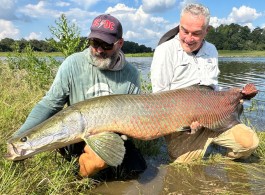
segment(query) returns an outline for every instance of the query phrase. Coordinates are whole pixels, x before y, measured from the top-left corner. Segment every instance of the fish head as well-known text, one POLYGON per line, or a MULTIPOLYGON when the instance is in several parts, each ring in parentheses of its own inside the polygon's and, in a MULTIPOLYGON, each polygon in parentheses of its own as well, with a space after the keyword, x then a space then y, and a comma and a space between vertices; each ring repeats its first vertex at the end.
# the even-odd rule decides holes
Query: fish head
POLYGON ((35 151, 33 147, 32 147, 30 142, 29 142, 27 137, 25 136, 26 137, 16 138, 11 138, 11 139, 7 141, 7 153, 4 157, 9 160, 17 161, 18 160, 22 160, 34 155, 34 151, 35 151))
MULTIPOLYGON (((70 144, 75 143, 82 141, 78 136, 78 134, 71 131, 69 131, 70 126, 65 126, 59 123, 54 125, 48 125, 51 123, 44 123, 33 128, 29 130, 24 133, 18 134, 14 134, 7 142, 7 153, 5 156, 6 159, 16 161, 25 159, 42 152, 48 151, 66 146, 70 144)), ((73 129, 73 124, 72 127, 73 129)))

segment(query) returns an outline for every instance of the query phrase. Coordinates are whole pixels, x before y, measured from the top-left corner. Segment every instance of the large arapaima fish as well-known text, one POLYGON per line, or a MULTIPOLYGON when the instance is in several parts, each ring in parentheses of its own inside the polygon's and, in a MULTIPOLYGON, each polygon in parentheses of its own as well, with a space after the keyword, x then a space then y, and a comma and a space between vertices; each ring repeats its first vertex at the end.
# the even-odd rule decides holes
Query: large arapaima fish
POLYGON ((59 148, 84 140, 106 163, 112 166, 117 166, 122 162, 125 151, 123 141, 117 133, 126 135, 133 138, 144 140, 148 140, 155 139, 174 132, 183 131, 183 127, 190 126, 192 122, 198 121, 203 127, 216 131, 223 131, 228 129, 234 125, 240 123, 240 115, 242 111, 242 106, 241 99, 249 99, 255 96, 258 92, 256 88, 253 84, 248 84, 242 89, 236 88, 232 88, 226 91, 216 91, 210 90, 206 87, 194 86, 186 88, 150 94, 132 95, 111 95, 94 98, 77 103, 64 109, 42 123, 27 131, 21 134, 16 134, 7 141, 8 147, 6 158, 10 160, 21 160, 42 152, 59 148))

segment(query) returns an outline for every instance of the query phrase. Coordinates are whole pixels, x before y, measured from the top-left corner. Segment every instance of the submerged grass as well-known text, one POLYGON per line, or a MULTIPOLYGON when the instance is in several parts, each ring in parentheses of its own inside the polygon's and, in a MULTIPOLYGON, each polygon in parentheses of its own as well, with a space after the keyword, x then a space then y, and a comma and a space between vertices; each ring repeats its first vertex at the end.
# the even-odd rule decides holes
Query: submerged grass
POLYGON ((201 159, 195 160, 190 163, 172 163, 170 169, 173 175, 177 175, 179 179, 169 181, 177 185, 180 178, 182 180, 180 189, 175 190, 180 193, 182 188, 184 192, 190 191, 188 194, 224 194, 228 195, 237 194, 255 194, 260 195, 264 194, 265 188, 264 186, 265 182, 265 175, 264 171, 265 167, 264 149, 265 139, 265 132, 257 132, 261 142, 257 150, 248 158, 244 160, 233 160, 224 157, 218 154, 211 156, 206 160, 201 159))
MULTIPOLYGON (((96 182, 88 178, 83 180, 78 180, 75 175, 77 170, 75 161, 69 162, 64 160, 55 152, 45 152, 24 161, 16 162, 6 161, 3 156, 6 152, 6 141, 22 124, 30 111, 46 92, 54 76, 44 76, 45 71, 37 70, 28 64, 42 63, 44 62, 36 60, 34 56, 25 54, 27 56, 21 61, 17 61, 17 67, 11 66, 8 61, 0 61, 0 148, 0 194, 65 194, 69 195, 74 194, 88 194, 96 182)), ((146 142, 142 141, 136 141, 136 144, 145 155, 157 155, 163 142, 161 139, 146 142)), ((261 141, 259 148, 254 154, 260 158, 260 163, 264 165, 265 147, 265 133, 258 133, 261 141)), ((146 93, 150 90, 150 83, 145 83, 143 88, 146 93)), ((57 66, 50 66, 49 73, 57 66)), ((207 163, 217 162, 216 158, 207 163)), ((40 69, 47 67, 39 66, 40 69)))

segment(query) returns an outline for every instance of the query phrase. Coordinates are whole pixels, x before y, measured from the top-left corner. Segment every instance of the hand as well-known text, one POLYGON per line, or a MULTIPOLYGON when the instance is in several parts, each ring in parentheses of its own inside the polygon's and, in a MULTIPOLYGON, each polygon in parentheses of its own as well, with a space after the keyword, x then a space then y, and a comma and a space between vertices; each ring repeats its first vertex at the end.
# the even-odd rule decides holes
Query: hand
POLYGON ((193 122, 192 122, 190 126, 190 130, 189 134, 195 134, 198 130, 202 129, 202 125, 197 121, 193 122))
POLYGON ((128 138, 127 135, 122 134, 121 136, 120 134, 121 138, 125 141, 129 139, 128 138))

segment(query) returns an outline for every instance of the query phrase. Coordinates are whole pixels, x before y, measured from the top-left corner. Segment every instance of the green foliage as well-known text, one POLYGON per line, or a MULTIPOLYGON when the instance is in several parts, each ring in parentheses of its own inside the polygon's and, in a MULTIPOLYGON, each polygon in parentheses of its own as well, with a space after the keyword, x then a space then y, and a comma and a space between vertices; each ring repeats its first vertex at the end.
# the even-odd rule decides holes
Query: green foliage
POLYGON ((149 52, 145 53, 125 53, 125 56, 128 57, 153 57, 153 52, 149 52))
POLYGON ((265 51, 253 51, 247 50, 249 51, 245 50, 219 50, 218 52, 220 57, 264 57, 265 55, 265 51))
POLYGON ((152 48, 144 46, 145 45, 140 45, 137 43, 129 41, 125 41, 123 47, 122 46, 122 51, 125 53, 149 53, 153 51, 152 48))
POLYGON ((206 40, 212 43, 216 46, 218 50, 264 50, 265 48, 265 29, 257 28, 252 31, 246 26, 241 26, 237 24, 231 23, 233 24, 225 25, 220 25, 219 27, 215 28, 211 27, 206 37, 206 40))
POLYGON ((5 38, 1 40, 0 43, 0 51, 3 52, 8 52, 12 51, 12 46, 13 46, 15 41, 13 39, 7 38, 5 38))
POLYGON ((259 157, 263 160, 263 164, 265 164, 265 132, 257 132, 259 139, 260 143, 259 141, 259 145, 258 147, 254 153, 255 155, 259 157))
POLYGON ((25 78, 31 86, 32 89, 36 86, 36 82, 40 87, 44 88, 48 86, 53 78, 54 78, 56 68, 59 66, 59 62, 58 62, 53 58, 52 57, 40 58, 35 55, 31 46, 32 45, 26 45, 23 51, 24 52, 19 52, 20 48, 19 48, 18 44, 15 45, 16 51, 8 55, 7 62, 10 68, 14 70, 25 70, 25 74, 29 75, 25 78))
MULTIPOLYGON (((63 53, 64 57, 66 57, 76 52, 80 49, 79 46, 81 40, 80 39, 80 31, 79 29, 74 23, 72 24, 69 22, 64 14, 62 14, 58 21, 55 21, 55 22, 57 26, 55 27, 51 26, 49 28, 51 32, 55 37, 55 38, 59 40, 57 41, 53 39, 48 39, 49 44, 56 48, 59 51, 63 53)), ((81 51, 85 48, 87 44, 85 42, 82 47, 81 45, 81 51)))
POLYGON ((143 78, 141 75, 141 93, 144 94, 152 93, 152 86, 150 78, 151 74, 149 73, 147 76, 147 78, 143 78))

